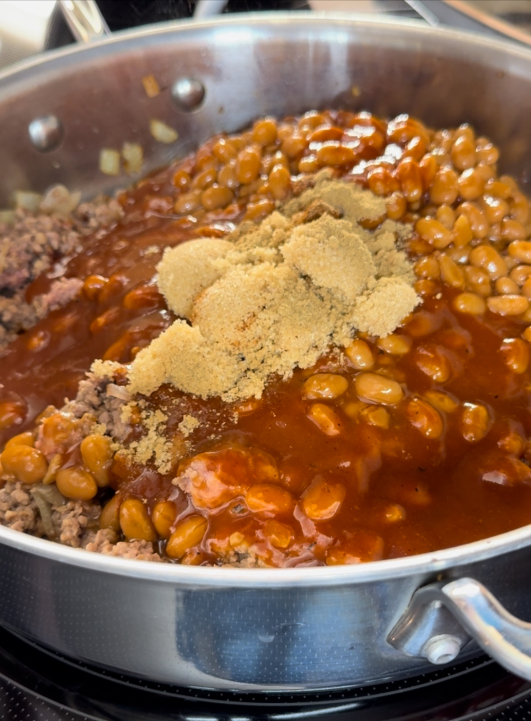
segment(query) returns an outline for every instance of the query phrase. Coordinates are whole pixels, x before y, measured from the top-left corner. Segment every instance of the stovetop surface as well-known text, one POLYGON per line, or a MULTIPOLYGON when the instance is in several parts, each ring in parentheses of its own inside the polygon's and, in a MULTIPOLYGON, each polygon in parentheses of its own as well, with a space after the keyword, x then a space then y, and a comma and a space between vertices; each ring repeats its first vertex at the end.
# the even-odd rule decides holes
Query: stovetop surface
POLYGON ((74 662, 38 647, 0 627, 0 720, 5 721, 210 721, 266 721, 294 721, 308 719, 332 721, 453 721, 460 719, 471 721, 514 721, 531 718, 531 684, 510 674, 486 657, 448 668, 442 668, 430 674, 387 684, 317 693, 265 694, 246 694, 186 689, 134 679, 74 662))

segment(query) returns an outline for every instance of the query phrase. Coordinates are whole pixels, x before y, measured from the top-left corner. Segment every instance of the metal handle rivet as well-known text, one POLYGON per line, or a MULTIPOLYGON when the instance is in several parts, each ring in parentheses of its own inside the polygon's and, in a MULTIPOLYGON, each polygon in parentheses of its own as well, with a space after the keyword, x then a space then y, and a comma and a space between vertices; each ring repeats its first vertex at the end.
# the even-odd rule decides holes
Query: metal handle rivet
POLYGON ((36 149, 42 152, 48 152, 57 148, 63 140, 64 132, 63 127, 59 119, 53 115, 49 115, 34 119, 28 126, 28 131, 31 142, 36 149))
POLYGON ((174 102, 179 109, 184 112, 192 112, 199 109, 204 100, 206 91, 204 85, 198 80, 191 78, 179 78, 173 85, 171 91, 171 96, 174 102))
POLYGON ((438 665, 445 664, 454 661, 461 649, 461 640, 454 636, 449 634, 441 634, 430 639, 425 645, 423 649, 423 653, 430 663, 438 665))

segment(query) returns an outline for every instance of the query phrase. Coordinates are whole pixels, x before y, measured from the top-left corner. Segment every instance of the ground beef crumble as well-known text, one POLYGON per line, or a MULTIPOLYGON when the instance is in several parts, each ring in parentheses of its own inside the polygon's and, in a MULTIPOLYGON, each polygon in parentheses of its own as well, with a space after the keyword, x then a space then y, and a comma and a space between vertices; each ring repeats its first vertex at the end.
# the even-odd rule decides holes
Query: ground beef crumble
POLYGON ((0 224, 0 350, 4 348, 21 332, 30 328, 50 311, 66 304, 78 293, 82 283, 77 279, 58 279, 47 294, 37 297, 31 302, 26 301, 25 294, 27 286, 39 275, 47 270, 60 258, 67 258, 81 249, 84 237, 118 220, 124 212, 116 200, 100 198, 91 203, 82 203, 71 216, 65 217, 41 213, 37 215, 22 209, 16 210, 13 224, 0 224))

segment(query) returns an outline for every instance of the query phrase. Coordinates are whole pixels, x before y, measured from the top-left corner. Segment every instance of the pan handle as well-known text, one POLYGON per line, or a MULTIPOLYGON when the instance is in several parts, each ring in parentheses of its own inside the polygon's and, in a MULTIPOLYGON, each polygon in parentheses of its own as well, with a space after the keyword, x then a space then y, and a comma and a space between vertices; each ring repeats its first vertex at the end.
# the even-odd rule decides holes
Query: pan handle
POLYGON ((531 624, 522 621, 508 612, 485 586, 472 578, 462 578, 454 581, 435 583, 422 587, 416 591, 407 610, 388 636, 389 643, 409 656, 421 656, 435 663, 447 663, 454 660, 470 637, 490 656, 509 671, 531 681, 531 624))
POLYGON ((95 1, 93 0, 60 0, 60 6, 66 21, 77 42, 88 44, 101 39, 111 33, 95 1))

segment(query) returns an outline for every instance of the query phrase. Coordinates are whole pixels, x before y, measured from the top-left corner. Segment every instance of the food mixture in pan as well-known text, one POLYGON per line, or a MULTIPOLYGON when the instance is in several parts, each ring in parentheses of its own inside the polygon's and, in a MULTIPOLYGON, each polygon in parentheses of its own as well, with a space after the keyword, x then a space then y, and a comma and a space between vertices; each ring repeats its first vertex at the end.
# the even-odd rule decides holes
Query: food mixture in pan
POLYGON ((243 135, 214 137, 195 153, 110 199, 84 204, 59 185, 48 192, 33 212, 19 209, 0 229, 0 313, 3 349, 0 358, 1 522, 6 526, 75 547, 116 556, 196 565, 283 566, 349 564, 422 553, 481 539, 531 523, 530 371, 531 317, 531 223, 529 202, 512 177, 497 175, 498 149, 468 126, 434 131, 405 114, 387 122, 368 113, 324 110, 282 120, 260 119, 243 135))

